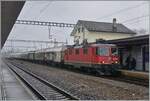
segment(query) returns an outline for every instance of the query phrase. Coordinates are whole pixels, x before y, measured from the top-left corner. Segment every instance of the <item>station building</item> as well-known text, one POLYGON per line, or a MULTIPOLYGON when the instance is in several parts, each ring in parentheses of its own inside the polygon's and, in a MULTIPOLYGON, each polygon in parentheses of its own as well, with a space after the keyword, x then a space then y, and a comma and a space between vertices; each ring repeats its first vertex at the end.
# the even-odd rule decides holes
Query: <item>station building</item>
POLYGON ((116 19, 114 18, 112 23, 104 22, 87 21, 81 20, 78 21, 71 34, 74 38, 74 42, 78 44, 80 44, 85 40, 89 43, 95 42, 98 39, 108 40, 124 38, 131 37, 135 35, 136 33, 128 28, 122 24, 116 23, 116 19))

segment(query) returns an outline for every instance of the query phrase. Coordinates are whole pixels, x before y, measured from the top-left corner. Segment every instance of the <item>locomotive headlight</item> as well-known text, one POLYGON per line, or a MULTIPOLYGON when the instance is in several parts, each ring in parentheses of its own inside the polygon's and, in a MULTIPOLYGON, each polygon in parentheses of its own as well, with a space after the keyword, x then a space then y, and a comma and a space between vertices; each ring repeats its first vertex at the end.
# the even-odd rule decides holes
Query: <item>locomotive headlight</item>
POLYGON ((104 61, 101 62, 104 63, 104 61))
POLYGON ((115 61, 115 63, 118 63, 118 61, 115 61))

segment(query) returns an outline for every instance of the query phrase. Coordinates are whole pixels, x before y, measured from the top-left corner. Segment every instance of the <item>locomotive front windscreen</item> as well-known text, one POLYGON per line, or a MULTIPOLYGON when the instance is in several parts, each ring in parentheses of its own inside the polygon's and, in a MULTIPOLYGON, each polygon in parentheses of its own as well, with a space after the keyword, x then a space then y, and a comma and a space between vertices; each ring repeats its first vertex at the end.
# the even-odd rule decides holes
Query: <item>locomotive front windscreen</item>
POLYGON ((109 55, 109 48, 107 47, 99 47, 97 48, 96 49, 96 55, 107 56, 109 55))

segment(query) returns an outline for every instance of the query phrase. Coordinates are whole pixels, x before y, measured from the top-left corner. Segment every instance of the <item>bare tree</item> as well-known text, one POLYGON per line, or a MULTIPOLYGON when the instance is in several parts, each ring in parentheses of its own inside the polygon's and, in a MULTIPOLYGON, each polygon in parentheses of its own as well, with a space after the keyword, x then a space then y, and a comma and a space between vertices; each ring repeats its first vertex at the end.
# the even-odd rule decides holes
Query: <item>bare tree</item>
POLYGON ((148 33, 146 29, 134 29, 133 31, 137 33, 138 35, 141 34, 147 34, 148 33))

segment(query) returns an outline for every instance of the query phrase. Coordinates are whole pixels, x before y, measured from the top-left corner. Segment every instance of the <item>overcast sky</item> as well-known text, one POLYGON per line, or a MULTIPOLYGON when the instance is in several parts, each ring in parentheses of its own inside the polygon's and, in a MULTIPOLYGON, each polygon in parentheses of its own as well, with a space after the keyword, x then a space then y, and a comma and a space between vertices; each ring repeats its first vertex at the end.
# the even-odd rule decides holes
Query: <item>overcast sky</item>
MULTIPOLYGON (((18 18, 18 20, 31 20, 46 21, 59 22, 70 23, 74 23, 74 24, 79 20, 86 20, 102 22, 112 22, 112 19, 115 18, 117 19, 117 23, 122 23, 126 26, 131 29, 144 29, 148 30, 149 26, 148 9, 148 1, 27 1, 24 6, 18 18)), ((14 39, 35 40, 49 40, 48 37, 48 27, 44 26, 23 25, 15 24, 9 36, 9 39, 14 39)), ((60 28, 52 27, 51 32, 52 36, 53 34, 53 39, 55 38, 59 41, 66 41, 66 38, 71 45, 73 42, 73 38, 69 37, 72 30, 72 28, 60 28)))

